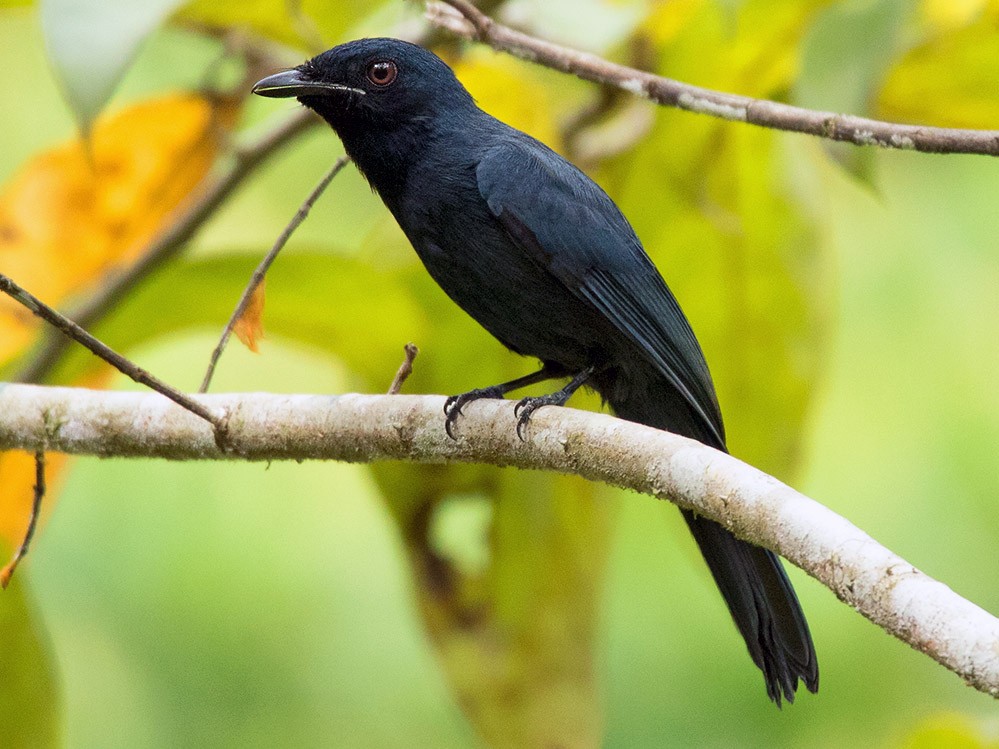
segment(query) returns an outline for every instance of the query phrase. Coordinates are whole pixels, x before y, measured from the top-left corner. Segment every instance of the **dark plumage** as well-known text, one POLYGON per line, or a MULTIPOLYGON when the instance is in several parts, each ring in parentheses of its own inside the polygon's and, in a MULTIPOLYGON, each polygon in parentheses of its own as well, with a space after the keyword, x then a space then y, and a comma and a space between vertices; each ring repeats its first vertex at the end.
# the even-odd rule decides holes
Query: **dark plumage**
MULTIPOLYGON (((610 198, 582 172, 540 142, 481 111, 447 65, 430 52, 396 39, 365 39, 333 48, 295 69, 261 80, 253 90, 264 96, 294 96, 325 119, 341 138, 348 154, 389 208, 435 280, 456 303, 510 349, 542 361, 540 373, 450 399, 445 420, 449 433, 464 404, 478 397, 499 397, 517 387, 555 377, 573 377, 568 386, 552 396, 521 401, 519 430, 537 406, 563 402, 584 382, 598 391, 621 418, 683 434, 724 451, 726 434, 707 365, 688 322, 624 216, 610 198)), ((769 697, 777 703, 793 700, 799 679, 813 692, 819 683, 816 656, 803 613, 777 556, 740 540, 714 522, 684 511, 684 515, 757 666, 763 671, 769 697)))

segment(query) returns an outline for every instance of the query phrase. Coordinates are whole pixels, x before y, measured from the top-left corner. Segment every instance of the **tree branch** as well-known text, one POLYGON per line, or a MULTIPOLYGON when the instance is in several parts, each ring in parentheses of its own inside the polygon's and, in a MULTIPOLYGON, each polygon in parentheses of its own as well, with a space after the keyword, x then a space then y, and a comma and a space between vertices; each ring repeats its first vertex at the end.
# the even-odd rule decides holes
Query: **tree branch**
POLYGON ((848 115, 812 110, 785 104, 702 88, 611 62, 600 57, 545 41, 497 23, 466 0, 433 0, 427 3, 427 18, 431 24, 467 39, 480 41, 499 51, 597 83, 612 85, 660 104, 729 120, 746 122, 773 129, 803 133, 859 145, 935 153, 959 153, 999 156, 999 131, 957 129, 899 124, 848 115))
POLYGON ((921 572, 838 515, 773 478, 732 457, 685 438, 608 416, 565 408, 541 408, 531 420, 526 443, 516 437, 514 402, 490 400, 470 404, 459 423, 459 440, 445 436, 441 396, 196 395, 205 407, 230 413, 227 451, 218 448, 209 425, 158 395, 4 384, 0 389, 0 449, 53 450, 77 454, 193 460, 243 459, 247 460, 324 459, 357 462, 397 459, 428 463, 473 462, 568 473, 668 499, 722 523, 739 536, 776 551, 824 584, 846 603, 895 636, 947 667, 977 689, 999 698, 999 620, 921 572))
POLYGON ((134 381, 150 388, 213 425, 216 439, 221 447, 225 436, 225 414, 217 414, 135 364, 130 360, 115 351, 72 321, 63 316, 6 276, 0 273, 0 291, 24 306, 37 316, 50 324, 69 340, 75 341, 134 381))

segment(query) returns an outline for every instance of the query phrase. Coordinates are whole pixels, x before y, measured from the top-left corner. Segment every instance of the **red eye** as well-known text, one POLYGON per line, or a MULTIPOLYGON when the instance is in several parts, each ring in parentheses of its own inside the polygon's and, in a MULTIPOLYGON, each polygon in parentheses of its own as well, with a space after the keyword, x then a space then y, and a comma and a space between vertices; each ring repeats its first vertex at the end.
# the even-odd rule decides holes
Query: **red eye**
POLYGON ((396 64, 393 61, 382 60, 369 63, 366 73, 368 80, 375 85, 382 87, 390 85, 396 79, 398 71, 396 64))

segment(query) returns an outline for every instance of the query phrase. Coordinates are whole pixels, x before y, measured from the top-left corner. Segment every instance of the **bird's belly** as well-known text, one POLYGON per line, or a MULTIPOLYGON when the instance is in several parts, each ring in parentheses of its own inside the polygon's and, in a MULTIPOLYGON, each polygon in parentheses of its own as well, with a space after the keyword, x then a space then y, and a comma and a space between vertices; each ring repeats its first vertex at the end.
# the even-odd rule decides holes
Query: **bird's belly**
POLYGON ((588 307, 548 272, 524 254, 499 232, 487 232, 468 236, 460 244, 442 236, 438 241, 425 240, 414 244, 427 270, 449 297, 503 344, 518 353, 536 357, 546 362, 555 362, 575 371, 606 359, 599 328, 603 324, 588 307))

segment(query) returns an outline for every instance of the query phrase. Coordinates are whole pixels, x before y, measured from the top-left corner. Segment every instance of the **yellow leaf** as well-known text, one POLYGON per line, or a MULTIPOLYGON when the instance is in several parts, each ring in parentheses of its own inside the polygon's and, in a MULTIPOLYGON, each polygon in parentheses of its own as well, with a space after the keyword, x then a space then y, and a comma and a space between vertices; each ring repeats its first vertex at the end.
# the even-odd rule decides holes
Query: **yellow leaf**
POLYGON ((550 92, 538 81, 529 65, 508 56, 500 56, 487 50, 473 49, 455 67, 456 74, 476 100, 480 107, 499 119, 528 133, 554 148, 558 148, 561 139, 552 106, 539 106, 538 102, 549 101, 550 92))
POLYGON ((994 83, 999 77, 999 57, 996 53, 996 31, 999 24, 999 4, 991 2, 980 13, 974 14, 971 24, 950 27, 942 32, 933 29, 926 40, 910 49, 889 71, 877 100, 879 117, 909 123, 961 128, 993 128, 999 119, 999 93, 994 83))
POLYGON ((262 315, 265 301, 265 279, 254 289, 247 306, 243 313, 237 320, 232 330, 238 338, 251 352, 258 353, 257 341, 263 337, 262 315))
POLYGON ((906 738, 902 745, 906 749, 999 749, 999 742, 996 738, 994 730, 988 731, 985 725, 959 713, 940 713, 924 719, 906 738))
POLYGON ((707 0, 670 0, 659 2, 646 20, 643 26, 651 41, 658 47, 672 42, 680 32, 700 10, 707 0))
MULTIPOLYGON (((0 191, 0 270, 53 306, 58 306, 69 296, 85 290, 106 274, 130 263, 160 229, 168 215, 187 199, 213 164, 224 134, 236 114, 234 105, 218 106, 192 94, 176 94, 140 103, 97 121, 88 144, 77 140, 50 149, 29 160, 0 191)), ((38 330, 38 322, 12 301, 0 298, 0 366, 22 351, 38 330)))
POLYGON ((923 18, 931 27, 941 30, 955 29, 968 24, 989 4, 989 0, 922 0, 920 11, 923 18))
MULTIPOLYGON (((0 453, 0 520, 0 554, 8 554, 18 547, 23 539, 27 528, 34 495, 35 475, 35 462, 33 454, 20 451, 9 451, 0 453)), ((56 477, 60 474, 68 456, 57 453, 46 455, 46 471, 47 496, 51 493, 56 477)), ((8 561, 0 556, 0 567, 8 561)), ((43 500, 43 512, 48 508, 48 503, 43 500)))

